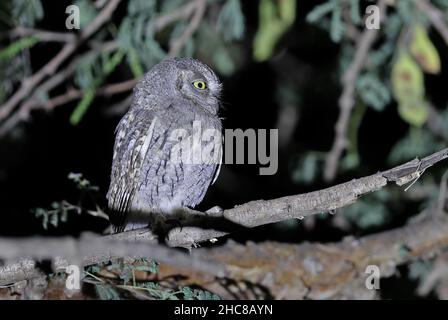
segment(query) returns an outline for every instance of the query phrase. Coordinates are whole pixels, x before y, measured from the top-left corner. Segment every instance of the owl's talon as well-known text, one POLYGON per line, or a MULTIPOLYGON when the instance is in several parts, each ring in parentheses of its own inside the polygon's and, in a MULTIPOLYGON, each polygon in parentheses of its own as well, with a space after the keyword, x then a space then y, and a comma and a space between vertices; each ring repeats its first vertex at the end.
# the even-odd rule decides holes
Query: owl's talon
POLYGON ((179 219, 167 219, 166 221, 165 219, 165 224, 173 227, 174 228, 180 228, 180 232, 181 231, 183 226, 180 221, 179 219))
POLYGON ((206 211, 206 213, 211 214, 219 214, 223 212, 225 210, 219 206, 215 206, 211 208, 206 211))

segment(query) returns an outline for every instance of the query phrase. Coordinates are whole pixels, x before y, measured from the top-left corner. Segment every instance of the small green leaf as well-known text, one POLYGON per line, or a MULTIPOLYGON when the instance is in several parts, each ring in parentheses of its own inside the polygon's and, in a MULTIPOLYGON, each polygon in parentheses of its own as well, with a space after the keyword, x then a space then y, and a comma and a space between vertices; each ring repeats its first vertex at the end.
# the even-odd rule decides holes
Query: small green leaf
POLYGON ((123 58, 124 54, 125 53, 121 50, 119 50, 113 54, 112 57, 106 60, 103 65, 103 71, 104 75, 108 75, 109 74, 119 65, 123 58))
POLYGON ((95 96, 96 88, 88 88, 83 97, 75 108, 73 112, 70 117, 70 123, 75 126, 76 125, 80 122, 82 118, 93 101, 95 96))
POLYGON ((31 47, 35 45, 38 41, 39 40, 33 37, 25 37, 27 38, 22 38, 12 43, 8 46, 0 51, 0 61, 5 61, 9 60, 15 56, 23 50, 31 47))
POLYGON ((134 48, 130 48, 128 51, 127 56, 128 62, 134 77, 139 78, 143 76, 144 72, 144 70, 136 50, 134 48))
POLYGON ((269 59, 273 53, 276 45, 282 36, 291 26, 294 22, 296 17, 296 0, 261 0, 259 6, 259 27, 255 36, 253 46, 254 46, 253 53, 254 59, 260 62, 269 59))
POLYGON ((242 12, 241 7, 240 0, 227 0, 220 12, 217 21, 216 25, 218 30, 223 34, 224 39, 228 41, 235 40, 240 40, 244 37, 245 25, 244 16, 242 12))
POLYGON ((405 102, 400 103, 398 107, 399 115, 400 113, 401 118, 410 124, 414 126, 419 127, 423 125, 427 121, 429 114, 427 103, 423 99, 422 101, 418 101, 414 103, 410 102, 409 103, 405 102))

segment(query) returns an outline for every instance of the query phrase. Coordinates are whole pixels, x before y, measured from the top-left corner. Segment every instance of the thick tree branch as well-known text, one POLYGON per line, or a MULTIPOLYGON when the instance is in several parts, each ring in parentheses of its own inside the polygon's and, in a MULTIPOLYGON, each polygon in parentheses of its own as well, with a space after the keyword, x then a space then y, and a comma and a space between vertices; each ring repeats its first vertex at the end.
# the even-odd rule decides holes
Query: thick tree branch
POLYGON ((195 253, 189 255, 180 251, 154 243, 150 234, 146 234, 147 241, 132 241, 98 236, 90 234, 86 234, 77 239, 71 237, 53 238, 49 237, 13 238, 0 238, 0 258, 9 261, 22 257, 17 264, 0 267, 0 285, 5 285, 9 283, 26 279, 38 273, 32 259, 23 259, 25 257, 31 257, 35 259, 55 259, 54 264, 55 269, 64 268, 70 264, 85 266, 122 257, 150 257, 160 262, 203 272, 210 272, 217 276, 223 275, 224 268, 219 264, 202 258, 198 260, 195 253))
POLYGON ((338 209, 354 203, 361 196, 381 189, 389 183, 393 182, 400 186, 415 181, 430 167, 448 157, 448 148, 430 155, 419 160, 418 158, 388 170, 340 184, 322 190, 270 200, 261 200, 253 201, 219 212, 205 213, 185 208, 184 216, 190 217, 190 222, 181 228, 175 228, 170 231, 166 240, 168 245, 173 246, 190 248, 200 242, 224 236, 230 232, 236 231, 243 226, 249 228, 294 218, 301 219, 319 213, 333 212, 338 209))
MULTIPOLYGON (((223 246, 194 250, 193 258, 198 262, 207 261, 207 265, 216 264, 220 269, 220 273, 207 269, 207 273, 192 267, 192 261, 179 264, 175 258, 169 257, 169 263, 161 263, 158 275, 160 279, 176 277, 180 286, 198 286, 215 293, 226 299, 373 299, 377 294, 376 290, 366 290, 365 282, 367 275, 365 271, 367 266, 374 265, 380 269, 380 277, 385 278, 394 275, 398 266, 409 263, 420 258, 424 259, 441 253, 448 248, 448 217, 429 214, 425 219, 398 228, 359 238, 348 237, 339 242, 323 244, 317 243, 290 244, 271 242, 238 244, 230 240, 223 246)), ((41 275, 34 267, 34 261, 24 258, 15 265, 0 268, 0 284, 6 284, 14 279, 27 279, 41 275)), ((55 261, 55 266, 65 267, 67 262, 55 261)), ((143 250, 138 252, 154 257, 155 253, 143 250)))
MULTIPOLYGON (((301 219, 314 214, 328 212, 355 202, 360 196, 379 189, 391 182, 401 185, 412 182, 419 178, 424 171, 436 163, 448 158, 448 148, 421 159, 415 159, 397 167, 369 176, 357 179, 322 190, 299 195, 284 197, 279 199, 254 201, 229 209, 221 211, 201 212, 188 209, 189 222, 194 222, 196 218, 200 226, 187 226, 171 230, 167 238, 167 245, 189 248, 199 242, 223 236, 236 230, 237 226, 252 227, 293 218, 301 219)), ((39 258, 53 258, 59 256, 72 257, 86 265, 107 261, 113 258, 127 256, 149 256, 159 261, 176 265, 192 263, 187 261, 187 256, 183 255, 173 249, 155 244, 155 237, 148 229, 140 229, 112 235, 104 238, 96 237, 85 237, 78 241, 67 238, 55 240, 42 238, 34 239, 4 239, 0 241, 0 258, 12 259, 25 256, 31 256, 39 258)), ((0 268, 0 285, 19 279, 20 280, 37 274, 33 260, 26 259, 14 264, 0 268)), ((192 268, 202 268, 201 270, 211 273, 215 276, 224 272, 215 265, 212 267, 201 260, 202 266, 188 265, 192 268)), ((59 266, 67 262, 59 262, 59 266)))
POLYGON ((419 258, 427 258, 437 254, 448 248, 448 217, 428 215, 426 219, 398 228, 359 238, 349 237, 340 242, 323 244, 317 243, 290 244, 271 242, 239 244, 231 241, 220 247, 196 250, 199 254, 226 265, 226 274, 232 281, 217 281, 211 274, 199 274, 193 271, 165 266, 161 266, 160 277, 169 277, 175 274, 185 276, 179 285, 199 285, 227 299, 332 299, 374 299, 377 294, 377 290, 368 290, 365 285, 367 265, 376 265, 380 270, 380 277, 385 278, 394 275, 398 266, 409 263, 419 258), (239 281, 247 285, 238 285, 239 281))

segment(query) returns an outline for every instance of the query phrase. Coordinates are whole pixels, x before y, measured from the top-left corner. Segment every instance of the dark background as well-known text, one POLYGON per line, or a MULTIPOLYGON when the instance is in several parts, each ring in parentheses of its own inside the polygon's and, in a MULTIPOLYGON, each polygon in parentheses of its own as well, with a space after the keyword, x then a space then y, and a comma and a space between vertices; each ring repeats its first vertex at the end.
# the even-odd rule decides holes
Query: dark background
MULTIPOLYGON (((331 148, 335 124, 338 114, 338 100, 341 90, 337 66, 340 47, 331 41, 327 32, 305 22, 305 17, 317 1, 299 1, 296 23, 282 39, 273 58, 260 64, 252 60, 251 42, 258 23, 258 3, 254 1, 242 1, 246 24, 246 33, 243 42, 242 66, 230 77, 220 76, 224 87, 222 116, 225 128, 276 128, 280 108, 275 95, 276 82, 279 77, 300 91, 301 99, 297 106, 299 116, 291 141, 279 150, 279 172, 272 176, 258 176, 259 165, 223 165, 218 181, 209 190, 199 209, 204 210, 216 205, 227 208, 256 199, 268 199, 311 191, 330 186, 319 177, 309 185, 299 184, 291 179, 291 160, 311 150, 325 152, 331 148)), ((119 97, 97 98, 79 125, 73 126, 67 121, 77 102, 64 105, 50 113, 34 111, 30 121, 23 123, 0 141, 0 236, 44 234, 48 235, 77 234, 86 230, 101 232, 107 225, 106 221, 87 215, 70 214, 68 222, 56 228, 43 229, 41 221, 35 218, 32 209, 39 207, 48 208, 52 202, 65 199, 77 203, 80 191, 66 178, 70 172, 78 172, 100 188, 98 201, 104 208, 109 181, 115 127, 121 117, 105 115, 107 110, 119 97)), ((362 166, 339 175, 333 184, 386 169, 390 165, 386 160, 393 145, 405 135, 409 126, 398 116, 395 103, 391 103, 382 113, 368 108, 359 129, 358 143, 362 166)), ((402 225, 411 213, 418 213, 418 202, 399 207, 393 218, 378 229, 341 231, 330 225, 331 217, 317 220, 317 225, 311 230, 298 223, 288 227, 266 226, 231 236, 239 241, 253 241, 276 240, 288 242, 315 241, 336 241, 348 234, 358 235, 402 225)), ((43 1, 45 18, 37 24, 37 28, 60 31, 65 21, 64 11, 69 1, 43 1)), ((427 92, 434 104, 442 106, 448 99, 448 74, 446 64, 442 63, 442 73, 437 76, 427 76, 426 81, 427 92)), ((31 49, 32 68, 37 71, 61 46, 57 44, 43 44, 31 49)), ((401 289, 394 288, 397 280, 393 278, 384 282, 392 291, 386 291, 386 295, 407 296, 402 291, 411 283, 399 282, 401 289)), ((110 82, 123 81, 131 76, 127 68, 118 68, 111 76, 110 82)), ((432 38, 442 56, 448 56, 448 49, 437 34, 432 38)), ((122 2, 114 16, 125 15, 126 4, 122 2)))
MULTIPOLYGON (((291 181, 290 162, 292 156, 311 150, 326 151, 330 149, 333 138, 333 130, 338 114, 337 101, 341 90, 338 76, 334 73, 340 48, 330 40, 327 33, 305 22, 304 18, 316 1, 300 1, 294 26, 281 41, 281 49, 270 62, 258 63, 251 59, 251 38, 257 27, 257 1, 242 1, 246 20, 245 65, 230 77, 220 76, 224 87, 222 116, 225 128, 276 128, 278 109, 274 88, 277 75, 287 79, 301 91, 302 99, 299 108, 299 119, 290 144, 279 151, 279 170, 275 176, 259 176, 257 165, 224 165, 217 183, 210 188, 200 208, 204 209, 217 205, 226 208, 255 199, 266 199, 299 193, 323 187, 325 183, 318 181, 310 185, 302 186, 291 181), (297 70, 306 70, 304 74, 291 72, 291 62, 297 70)), ((105 109, 117 101, 113 99, 97 99, 79 125, 71 126, 68 119, 76 103, 67 104, 51 113, 39 111, 33 112, 32 120, 20 126, 0 142, 0 208, 3 218, 0 228, 1 234, 19 235, 41 233, 40 222, 35 220, 30 210, 37 207, 48 207, 52 201, 77 197, 78 193, 66 176, 71 172, 81 173, 105 194, 108 188, 115 127, 120 117, 105 117, 105 109)), ((399 117, 392 104, 380 113, 369 108, 359 130, 359 142, 362 166, 357 173, 361 175, 372 173, 387 167, 386 159, 392 146, 404 135, 408 127, 399 117)), ((65 22, 66 15, 61 15, 69 1, 43 1, 45 18, 35 27, 58 31, 65 22)), ((428 78, 428 90, 435 101, 447 101, 447 71, 445 65, 442 75, 428 78)), ((59 49, 59 44, 45 44, 45 48, 38 47, 31 49, 32 66, 34 70, 46 63, 51 55, 59 49)), ((91 218, 72 217, 69 227, 45 231, 45 233, 75 232, 96 227, 91 218)), ((122 70, 111 75, 117 82, 130 75, 128 70, 122 70)), ((124 14, 127 5, 123 2, 114 15, 124 14)), ((277 237, 272 231, 263 232, 263 238, 277 237)), ((290 241, 301 239, 300 232, 295 232, 290 241)), ((351 173, 346 177, 337 177, 341 182, 357 174, 351 173)), ((320 236, 327 236, 327 231, 316 229, 320 236)), ((442 44, 439 48, 447 50, 442 44)))

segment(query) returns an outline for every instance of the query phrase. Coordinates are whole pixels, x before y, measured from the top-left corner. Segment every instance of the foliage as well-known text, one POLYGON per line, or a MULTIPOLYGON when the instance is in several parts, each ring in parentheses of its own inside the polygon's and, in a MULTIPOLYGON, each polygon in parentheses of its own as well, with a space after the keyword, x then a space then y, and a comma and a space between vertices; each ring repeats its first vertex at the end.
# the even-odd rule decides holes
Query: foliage
POLYGON ((296 15, 296 0, 284 0, 280 1, 270 0, 261 0, 259 4, 259 26, 254 39, 254 49, 253 53, 255 61, 264 61, 268 59, 272 56, 275 46, 281 37, 291 26, 294 23, 296 15))
POLYGON ((38 208, 31 210, 35 217, 42 220, 42 226, 46 231, 50 225, 56 228, 62 223, 66 223, 70 213, 75 213, 79 215, 84 212, 93 216, 96 216, 108 220, 108 217, 95 201, 99 188, 83 177, 82 174, 76 173, 70 173, 68 177, 76 186, 76 188, 81 192, 79 199, 78 204, 73 204, 65 200, 52 202, 50 209, 38 208), (88 209, 88 207, 94 205, 94 209, 88 209), (89 201, 85 201, 86 195, 89 201))
MULTIPOLYGON (((91 42, 101 43, 116 39, 119 47, 109 52, 102 52, 101 48, 95 48, 81 57, 76 66, 75 74, 72 80, 76 86, 82 90, 84 94, 73 110, 69 120, 71 124, 75 125, 79 123, 94 101, 100 86, 107 82, 110 75, 118 69, 130 71, 134 77, 140 78, 145 71, 167 56, 168 48, 172 40, 181 36, 189 22, 189 17, 175 19, 161 30, 154 30, 158 18, 179 9, 189 2, 184 0, 169 0, 165 1, 151 0, 129 0, 127 4, 127 13, 121 20, 108 22, 97 32, 93 35, 91 42)), ((216 6, 218 10, 217 20, 207 16, 202 20, 198 29, 200 33, 212 27, 214 48, 218 48, 211 59, 225 75, 230 75, 236 71, 235 57, 226 44, 240 40, 244 37, 245 29, 245 20, 242 12, 240 0, 214 0, 210 5, 216 6)), ((6 78, 7 74, 18 74, 11 69, 17 69, 22 64, 29 65, 29 56, 22 56, 20 60, 15 58, 20 56, 23 52, 41 41, 31 37, 27 37, 11 42, 9 46, 0 50, 0 64, 16 59, 14 64, 4 63, 5 70, 0 70, 0 76, 3 80, 0 90, 0 101, 4 100, 16 83, 23 79, 23 74, 6 78)), ((0 7, 0 15, 11 27, 18 26, 33 27, 36 22, 44 17, 41 1, 19 0, 13 0, 10 6, 0 7)), ((80 8, 80 25, 82 29, 89 25, 98 14, 98 10, 92 0, 78 0, 74 3, 80 8)), ((193 56, 199 47, 195 43, 199 38, 202 42, 206 37, 194 37, 189 38, 178 54, 180 56, 193 56)), ((48 95, 41 93, 40 98, 48 99, 48 95)))
POLYGON ((109 300, 121 300, 123 295, 121 291, 131 291, 136 290, 148 295, 148 298, 164 300, 220 300, 220 297, 208 291, 197 288, 193 288, 186 286, 177 286, 174 284, 167 284, 162 281, 158 281, 156 277, 159 272, 159 265, 154 261, 141 258, 132 261, 126 261, 120 260, 107 262, 100 265, 91 266, 86 269, 84 281, 90 283, 94 284, 96 293, 100 299, 109 300), (118 277, 114 280, 107 280, 99 275, 102 269, 108 270, 110 272, 118 272, 118 277), (145 273, 149 276, 153 276, 155 280, 147 281, 136 280, 136 274, 138 270, 140 274, 145 273))
POLYGON ((347 220, 355 224, 359 229, 367 229, 384 225, 389 219, 389 211, 387 206, 387 202, 390 198, 390 195, 387 191, 381 190, 373 194, 365 197, 353 204, 341 210, 341 212, 347 220))
POLYGON ((22 50, 27 49, 31 47, 36 44, 37 40, 36 38, 30 37, 25 37, 27 38, 22 38, 11 44, 7 47, 3 49, 0 50, 0 62, 9 60, 11 59, 22 51, 22 50))
POLYGON ((245 26, 243 14, 241 10, 241 5, 239 0, 227 0, 220 12, 218 18, 216 26, 218 31, 222 33, 224 38, 226 41, 239 40, 243 38, 245 30, 244 27, 245 26))
POLYGON ((41 0, 13 0, 11 8, 11 15, 10 17, 14 25, 20 25, 28 27, 33 27, 37 21, 42 19, 44 17, 44 13, 42 5, 41 0))

